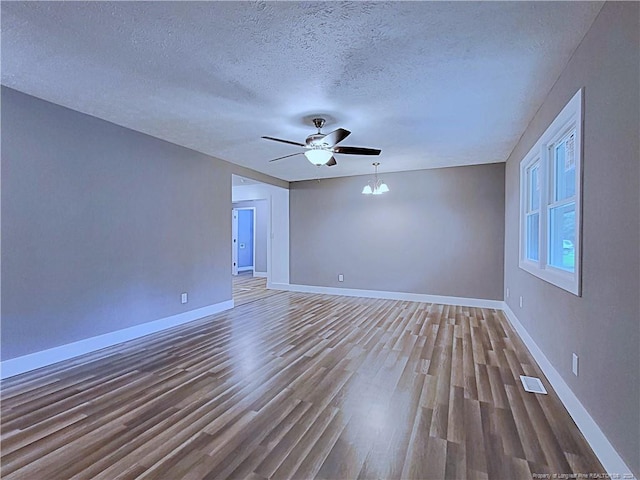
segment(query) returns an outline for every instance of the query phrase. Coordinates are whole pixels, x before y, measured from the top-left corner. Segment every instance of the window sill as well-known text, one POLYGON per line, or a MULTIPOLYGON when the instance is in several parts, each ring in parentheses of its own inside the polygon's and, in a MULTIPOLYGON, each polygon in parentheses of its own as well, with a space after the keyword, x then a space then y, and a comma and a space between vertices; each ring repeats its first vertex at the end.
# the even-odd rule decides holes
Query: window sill
POLYGON ((573 273, 569 272, 550 266, 546 266, 546 268, 541 268, 537 263, 526 261, 519 261, 519 267, 523 270, 540 279, 579 297, 581 296, 581 289, 578 281, 579 275, 577 272, 573 273))

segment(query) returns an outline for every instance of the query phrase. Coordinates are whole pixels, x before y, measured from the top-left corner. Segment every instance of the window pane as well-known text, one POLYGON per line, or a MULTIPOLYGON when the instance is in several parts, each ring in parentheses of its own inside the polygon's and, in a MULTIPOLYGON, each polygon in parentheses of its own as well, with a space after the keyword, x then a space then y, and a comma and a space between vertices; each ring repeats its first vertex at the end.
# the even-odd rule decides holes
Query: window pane
POLYGON ((572 133, 554 148, 555 153, 554 157, 555 165, 555 202, 575 195, 575 133, 572 133))
POLYGON ((526 258, 533 261, 539 261, 539 213, 527 215, 526 250, 526 258))
POLYGON ((537 165, 529 170, 529 211, 539 210, 540 195, 539 172, 539 166, 537 165))
POLYGON ((554 266, 571 272, 575 271, 575 240, 576 235, 575 214, 575 203, 571 203, 558 207, 550 208, 549 223, 549 246, 548 263, 554 266))

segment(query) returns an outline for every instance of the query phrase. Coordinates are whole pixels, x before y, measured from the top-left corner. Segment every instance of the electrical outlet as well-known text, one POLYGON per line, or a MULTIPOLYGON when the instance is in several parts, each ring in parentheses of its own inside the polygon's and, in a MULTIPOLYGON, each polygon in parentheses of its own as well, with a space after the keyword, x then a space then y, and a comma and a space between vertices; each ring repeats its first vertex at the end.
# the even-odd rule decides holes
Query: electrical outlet
POLYGON ((573 352, 572 357, 572 371, 576 377, 577 375, 578 377, 578 372, 579 358, 577 354, 573 352))
POLYGON ((508 286, 506 289, 506 298, 509 298, 510 296, 510 290, 508 286))
POLYGON ((344 280, 344 276, 343 274, 339 274, 338 276, 338 280, 339 282, 343 282, 344 280))
POLYGON ((188 295, 186 292, 181 294, 181 302, 182 304, 186 304, 188 301, 188 295))
POLYGON ((519 305, 521 309, 523 306, 523 296, 520 296, 519 299, 519 305))

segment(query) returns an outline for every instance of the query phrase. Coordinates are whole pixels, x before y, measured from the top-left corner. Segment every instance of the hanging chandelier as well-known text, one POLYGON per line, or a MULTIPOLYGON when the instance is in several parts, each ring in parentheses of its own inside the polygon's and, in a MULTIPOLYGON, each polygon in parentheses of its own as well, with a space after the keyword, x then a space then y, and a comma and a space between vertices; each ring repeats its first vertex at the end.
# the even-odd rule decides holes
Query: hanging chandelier
POLYGON ((380 195, 384 193, 389 192, 388 186, 382 180, 378 178, 378 167, 380 164, 379 162, 375 162, 371 165, 373 165, 375 169, 374 180, 373 182, 368 182, 362 190, 362 194, 367 195, 380 195))

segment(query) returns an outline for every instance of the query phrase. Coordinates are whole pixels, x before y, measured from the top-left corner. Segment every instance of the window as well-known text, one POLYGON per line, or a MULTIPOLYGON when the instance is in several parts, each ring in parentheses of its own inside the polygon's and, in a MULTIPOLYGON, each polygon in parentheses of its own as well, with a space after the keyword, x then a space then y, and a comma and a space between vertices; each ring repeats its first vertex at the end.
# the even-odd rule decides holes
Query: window
POLYGON ((532 274, 572 293, 580 296, 580 178, 582 151, 582 88, 569 102, 520 163, 520 267, 532 274))

